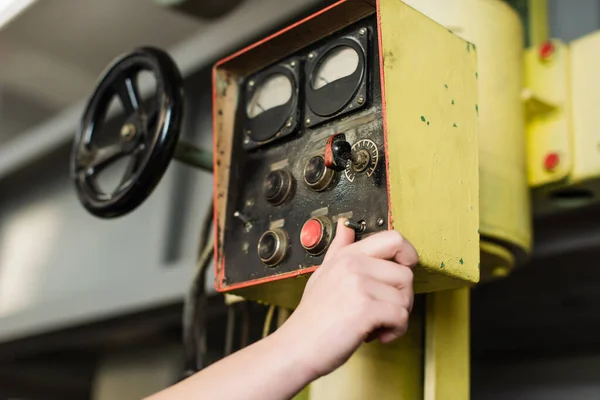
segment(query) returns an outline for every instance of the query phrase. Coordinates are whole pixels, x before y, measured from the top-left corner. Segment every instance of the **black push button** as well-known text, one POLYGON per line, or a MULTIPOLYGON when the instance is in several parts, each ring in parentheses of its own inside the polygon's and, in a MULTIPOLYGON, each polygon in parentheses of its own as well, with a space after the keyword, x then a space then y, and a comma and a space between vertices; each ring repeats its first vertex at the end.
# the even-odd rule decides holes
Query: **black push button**
POLYGON ((315 156, 310 158, 306 164, 304 170, 304 182, 315 191, 322 191, 329 187, 333 180, 334 176, 334 171, 326 167, 324 158, 321 156, 315 156))
POLYGON ((271 171, 266 177, 263 183, 263 193, 268 202, 274 205, 282 204, 287 199, 291 192, 292 180, 291 174, 287 170, 279 169, 280 170, 271 171))
POLYGON ((281 263, 285 259, 289 246, 289 242, 287 234, 283 229, 276 228, 265 232, 261 237, 260 237, 257 248, 258 255, 262 262, 269 267, 273 267, 281 263))

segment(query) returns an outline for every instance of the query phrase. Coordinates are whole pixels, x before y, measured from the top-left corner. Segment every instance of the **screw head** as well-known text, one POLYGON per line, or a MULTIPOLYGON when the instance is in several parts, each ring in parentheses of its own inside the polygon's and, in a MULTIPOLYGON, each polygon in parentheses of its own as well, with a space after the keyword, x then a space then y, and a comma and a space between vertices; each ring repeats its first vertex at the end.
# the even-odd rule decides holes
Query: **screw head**
POLYGON ((376 223, 378 224, 376 225, 380 227, 384 225, 384 219, 380 217, 381 218, 378 218, 376 223))
POLYGON ((250 143, 250 139, 246 137, 245 139, 244 137, 244 144, 246 144, 246 145, 250 143))
POLYGON ((246 253, 248 252, 249 248, 249 243, 245 242, 242 247, 242 251, 246 253))
POLYGON ((305 123, 306 125, 310 125, 311 121, 310 118, 306 118, 305 123))
POLYGON ((363 104, 365 99, 364 100, 364 95, 363 97, 362 95, 357 98, 357 103, 359 104, 363 104))
POLYGON ((559 154, 555 152, 552 152, 547 154, 544 160, 544 167, 546 171, 551 172, 555 170, 558 166, 560 162, 560 158, 559 154))
POLYGON ((313 59, 315 55, 314 56, 314 52, 313 54, 312 52, 308 54, 308 59, 313 59))
POLYGON ((256 83, 252 80, 251 79, 248 83, 249 88, 250 87, 253 87, 255 84, 256 83))
POLYGON ((365 28, 361 28, 359 31, 359 35, 364 36, 366 34, 366 30, 365 28))
POLYGON ((251 130, 246 130, 245 134, 246 132, 246 135, 250 135, 252 133, 251 130))
POLYGON ((296 62, 294 61, 293 61, 290 63, 291 67, 295 67, 296 66, 296 62))
POLYGON ((252 207, 254 205, 254 201, 252 199, 248 199, 245 203, 246 206, 248 207, 252 207))
POLYGON ((292 122, 291 120, 286 123, 286 127, 289 128, 292 126, 292 122))
POLYGON ((556 49, 554 45, 551 41, 546 41, 540 46, 539 51, 539 56, 541 60, 542 61, 546 62, 551 61, 552 58, 556 51, 556 49))
POLYGON ((130 141, 135 137, 136 133, 136 129, 135 125, 131 123, 126 123, 128 124, 123 125, 121 129, 120 134, 123 139, 127 141, 130 141))

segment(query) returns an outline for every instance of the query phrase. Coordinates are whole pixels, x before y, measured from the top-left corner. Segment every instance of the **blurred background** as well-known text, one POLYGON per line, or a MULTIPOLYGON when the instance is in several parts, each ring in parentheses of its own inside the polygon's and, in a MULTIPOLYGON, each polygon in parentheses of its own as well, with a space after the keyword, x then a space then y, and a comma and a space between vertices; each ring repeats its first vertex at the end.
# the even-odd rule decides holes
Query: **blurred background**
MULTIPOLYGON (((135 398, 155 391, 177 380, 181 365, 181 316, 183 299, 194 270, 200 228, 212 195, 212 175, 174 162, 150 199, 128 217, 104 222, 90 215, 79 204, 68 170, 70 148, 86 102, 101 73, 114 58, 141 45, 154 45, 170 52, 185 77, 186 105, 183 138, 200 147, 211 147, 211 66, 216 60, 332 2, 317 0, 217 0, 203 1, 115 0, 93 1, 69 0, 1 0, 0 5, 0 399, 106 399, 135 398), (127 393, 118 382, 138 379, 145 392, 127 393)), ((597 264, 600 248, 600 210, 595 207, 535 220, 535 244, 531 259, 507 278, 476 287, 472 297, 472 399, 600 399, 600 272, 597 264)), ((548 5, 549 36, 569 42, 600 29, 600 0, 549 0, 548 5)), ((209 348, 218 357, 224 350, 227 319, 238 318, 242 336, 250 338, 258 327, 249 322, 265 315, 263 306, 243 304, 232 317, 220 296, 211 295, 208 308, 209 348)), ((207 290, 214 294, 211 277, 207 278, 207 290)))

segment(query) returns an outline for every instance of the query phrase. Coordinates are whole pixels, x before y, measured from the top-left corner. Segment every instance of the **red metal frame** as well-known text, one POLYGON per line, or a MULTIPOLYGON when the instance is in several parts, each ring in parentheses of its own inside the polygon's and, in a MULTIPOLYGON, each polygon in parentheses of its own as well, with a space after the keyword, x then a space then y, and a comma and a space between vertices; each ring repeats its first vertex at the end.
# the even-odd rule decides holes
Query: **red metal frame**
MULTIPOLYGON (((225 255, 222 256, 220 269, 218 263, 218 251, 219 245, 218 234, 217 201, 217 157, 216 138, 213 136, 213 153, 215 156, 213 160, 214 182, 214 231, 215 239, 214 243, 215 277, 215 289, 220 292, 225 292, 288 278, 292 278, 314 272, 319 266, 313 266, 303 269, 286 273, 253 280, 227 286, 222 286, 225 270, 225 255)), ((339 0, 339 1, 251 45, 220 60, 214 65, 212 73, 213 135, 215 135, 216 131, 217 110, 216 103, 217 92, 216 91, 216 72, 218 67, 227 62, 257 47, 334 8, 348 1, 349 0, 339 0)), ((379 50, 382 102, 382 111, 384 138, 384 150, 386 155, 388 150, 387 139, 386 108, 383 61, 382 40, 380 25, 381 23, 380 13, 379 0, 376 3, 377 25, 377 31, 379 42, 379 50)), ((388 214, 388 229, 392 228, 391 200, 388 190, 388 207, 390 210, 388 214)), ((385 157, 386 161, 386 174, 388 181, 387 183, 389 188, 389 166, 388 157, 385 157)))

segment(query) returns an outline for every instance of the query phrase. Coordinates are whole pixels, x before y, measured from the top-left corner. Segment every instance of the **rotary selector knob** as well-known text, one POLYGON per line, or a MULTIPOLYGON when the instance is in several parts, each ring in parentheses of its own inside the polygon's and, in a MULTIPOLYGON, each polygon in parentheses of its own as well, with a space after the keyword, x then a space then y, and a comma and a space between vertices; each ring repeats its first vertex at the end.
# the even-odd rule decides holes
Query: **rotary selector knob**
POLYGON ((311 188, 316 191, 322 191, 328 188, 332 183, 335 176, 334 170, 327 168, 323 156, 317 155, 308 160, 305 166, 303 175, 305 183, 311 188))
POLYGON ((274 205, 278 205, 284 202, 289 196, 291 192, 292 184, 293 179, 290 172, 283 169, 275 170, 268 173, 263 183, 263 194, 268 202, 274 205))
POLYGON ((283 229, 277 228, 266 231, 261 237, 260 237, 257 248, 258 255, 262 262, 269 267, 273 267, 281 263, 286 257, 289 247, 289 242, 287 233, 283 229))
POLYGON ((331 242, 333 229, 330 219, 324 216, 312 218, 305 222, 302 228, 300 236, 300 241, 303 248, 311 255, 320 255, 326 250, 330 242, 331 242))

